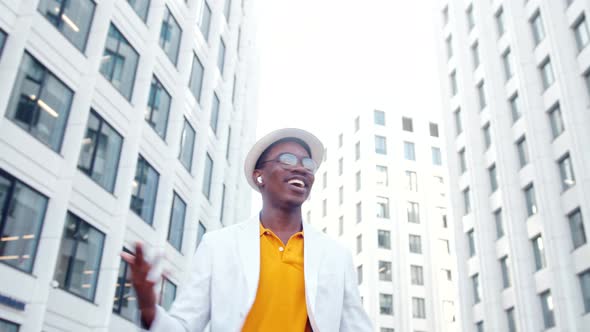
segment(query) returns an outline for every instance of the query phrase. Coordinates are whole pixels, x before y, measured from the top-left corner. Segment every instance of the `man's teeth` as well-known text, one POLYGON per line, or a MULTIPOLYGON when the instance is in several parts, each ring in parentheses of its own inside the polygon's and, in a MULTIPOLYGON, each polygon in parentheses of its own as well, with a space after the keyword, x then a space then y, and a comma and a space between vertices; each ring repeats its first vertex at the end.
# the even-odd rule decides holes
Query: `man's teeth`
POLYGON ((287 182, 290 184, 291 184, 301 187, 305 187, 305 185, 303 181, 297 179, 293 179, 287 182))

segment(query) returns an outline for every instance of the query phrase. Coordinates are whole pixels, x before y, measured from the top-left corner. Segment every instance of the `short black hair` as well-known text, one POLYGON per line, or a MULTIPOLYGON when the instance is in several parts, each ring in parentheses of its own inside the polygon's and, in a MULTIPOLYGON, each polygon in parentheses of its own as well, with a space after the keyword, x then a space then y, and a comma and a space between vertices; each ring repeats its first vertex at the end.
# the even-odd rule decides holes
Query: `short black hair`
POLYGON ((282 143, 288 142, 292 142, 296 143, 300 145, 306 150, 310 157, 312 157, 311 150, 308 144, 302 140, 298 138, 292 137, 287 137, 279 140, 273 143, 262 152, 256 163, 255 168, 255 169, 259 169, 261 168, 261 164, 266 158, 270 150, 275 146, 282 143))

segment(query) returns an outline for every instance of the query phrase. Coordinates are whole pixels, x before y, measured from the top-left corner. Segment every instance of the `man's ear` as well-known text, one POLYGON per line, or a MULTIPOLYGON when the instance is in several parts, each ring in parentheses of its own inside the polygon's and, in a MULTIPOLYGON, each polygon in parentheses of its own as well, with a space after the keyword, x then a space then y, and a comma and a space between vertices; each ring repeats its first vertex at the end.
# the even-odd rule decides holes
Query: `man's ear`
POLYGON ((264 181, 263 182, 262 172, 258 170, 254 170, 253 174, 252 175, 254 183, 259 187, 260 187, 263 185, 264 181))

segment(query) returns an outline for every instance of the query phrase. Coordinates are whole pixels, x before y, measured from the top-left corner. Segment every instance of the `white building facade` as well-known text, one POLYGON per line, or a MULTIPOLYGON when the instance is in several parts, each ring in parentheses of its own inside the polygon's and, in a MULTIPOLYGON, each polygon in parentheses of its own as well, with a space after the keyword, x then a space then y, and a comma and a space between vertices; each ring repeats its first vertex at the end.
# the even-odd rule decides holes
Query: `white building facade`
POLYGON ((163 267, 169 273, 158 288, 163 306, 168 307, 183 284, 192 254, 204 232, 226 226, 247 217, 251 191, 242 174, 244 156, 255 137, 256 109, 256 60, 254 56, 252 2, 248 0, 28 0, 24 1, 0 0, 0 265, 0 331, 131 331, 137 329, 137 305, 129 279, 129 270, 118 254, 123 250, 132 250, 137 240, 163 254, 163 267))
POLYGON ((590 2, 586 0, 471 1, 455 0, 435 0, 435 16, 450 174, 450 192, 456 230, 459 281, 461 297, 461 320, 464 331, 587 331, 590 326, 590 248, 587 240, 589 235, 590 201, 590 110, 590 69, 589 24, 590 2))
POLYGON ((337 137, 326 140, 326 160, 316 174, 314 188, 310 202, 303 207, 306 220, 332 237, 341 241, 352 252, 357 270, 357 277, 364 306, 378 332, 407 331, 457 331, 454 312, 456 303, 452 229, 452 222, 447 218, 446 171, 442 158, 444 143, 436 114, 430 118, 416 114, 403 115, 399 113, 377 110, 365 112, 345 123, 337 137))

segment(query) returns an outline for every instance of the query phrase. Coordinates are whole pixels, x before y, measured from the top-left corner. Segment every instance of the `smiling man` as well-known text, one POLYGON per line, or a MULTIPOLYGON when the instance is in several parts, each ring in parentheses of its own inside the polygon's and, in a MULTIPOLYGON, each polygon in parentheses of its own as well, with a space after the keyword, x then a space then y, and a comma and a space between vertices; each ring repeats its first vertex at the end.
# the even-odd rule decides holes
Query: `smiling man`
POLYGON ((245 222, 206 234, 194 256, 188 280, 168 314, 157 305, 154 283, 149 277, 152 266, 144 259, 142 246, 138 243, 135 256, 123 253, 121 257, 131 265, 133 285, 137 294, 142 321, 150 331, 167 332, 201 332, 209 324, 211 332, 234 331, 330 332, 334 331, 367 332, 372 331, 371 324, 362 306, 350 253, 335 241, 302 222, 302 205, 308 197, 314 182, 314 175, 323 157, 323 145, 314 135, 299 129, 288 128, 272 132, 258 141, 247 155, 244 167, 247 182, 262 195, 263 206, 259 215, 245 222))

